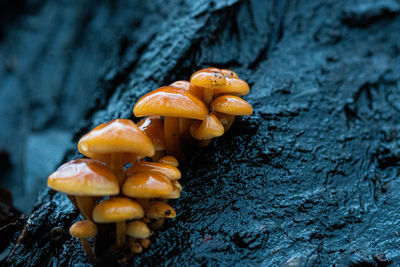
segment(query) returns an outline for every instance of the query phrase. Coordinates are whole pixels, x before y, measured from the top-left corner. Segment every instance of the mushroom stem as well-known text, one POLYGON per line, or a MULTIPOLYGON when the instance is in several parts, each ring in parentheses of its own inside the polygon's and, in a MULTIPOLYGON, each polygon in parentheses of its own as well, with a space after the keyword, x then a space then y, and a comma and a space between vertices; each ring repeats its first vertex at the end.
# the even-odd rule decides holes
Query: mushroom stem
POLYGON ((91 220, 92 216, 92 212, 95 205, 95 201, 93 197, 87 196, 75 196, 76 203, 83 217, 87 219, 91 220))
POLYGON ((94 254, 91 246, 88 240, 89 239, 80 238, 80 239, 82 246, 84 249, 87 255, 92 262, 95 262, 96 260, 96 258, 94 254))
POLYGON ((165 117, 164 120, 164 131, 165 145, 167 153, 168 154, 178 157, 180 156, 180 152, 179 131, 179 118, 171 117, 165 117))
POLYGON ((155 151, 155 153, 152 157, 153 162, 158 162, 164 155, 165 154, 164 151, 155 151))
POLYGON ((116 223, 116 237, 117 245, 121 247, 126 241, 126 223, 125 221, 121 221, 116 223))
POLYGON ((214 94, 214 89, 209 87, 205 87, 203 93, 204 91, 203 96, 203 100, 207 106, 208 107, 213 98, 214 94))
POLYGON ((181 139, 187 140, 190 135, 190 128, 192 121, 191 119, 183 118, 179 118, 179 134, 181 139))
POLYGON ((124 180, 124 157, 123 153, 112 153, 111 156, 110 165, 110 169, 114 172, 117 177, 119 181, 120 186, 123 184, 124 180))

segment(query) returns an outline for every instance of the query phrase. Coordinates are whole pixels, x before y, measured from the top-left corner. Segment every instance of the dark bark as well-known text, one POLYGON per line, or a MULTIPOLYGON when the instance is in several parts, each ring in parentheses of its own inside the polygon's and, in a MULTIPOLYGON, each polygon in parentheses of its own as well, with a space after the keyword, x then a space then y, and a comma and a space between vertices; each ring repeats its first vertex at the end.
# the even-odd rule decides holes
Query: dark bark
MULTIPOLYGON (((181 199, 172 202, 179 215, 153 237, 150 249, 130 259, 128 264, 185 266, 218 265, 237 266, 256 265, 313 266, 317 265, 396 266, 400 264, 399 236, 400 208, 400 166, 400 85, 400 4, 396 1, 315 1, 204 1, 153 2, 145 5, 131 4, 131 10, 122 3, 87 6, 73 2, 67 4, 71 10, 84 10, 84 16, 76 25, 87 25, 76 35, 75 42, 87 42, 86 49, 104 51, 85 36, 96 21, 105 27, 98 40, 111 38, 114 52, 107 61, 110 67, 99 78, 95 103, 75 137, 74 142, 90 127, 117 117, 133 118, 132 108, 136 100, 144 93, 178 79, 188 79, 190 74, 201 67, 212 66, 232 68, 251 85, 251 93, 245 98, 253 105, 255 112, 251 117, 238 118, 229 132, 206 148, 189 151, 185 162, 181 163, 183 192, 181 199), (119 32, 116 21, 127 24, 125 33, 119 32), (104 16, 105 10, 113 10, 113 16, 104 16), (134 9, 136 22, 129 19, 134 9)), ((79 216, 65 195, 46 190, 42 195, 33 213, 27 218, 5 228, 1 232, 16 231, 3 264, 29 266, 89 264, 77 240, 68 236, 68 228, 79 216)), ((104 252, 104 244, 96 243, 100 266, 115 263, 116 259, 104 252)), ((80 56, 79 61, 71 65, 66 80, 86 59, 80 56)), ((84 76, 94 70, 94 66, 88 70, 81 68, 76 81, 82 81, 84 76)), ((86 52, 79 44, 76 54, 86 52)), ((65 160, 78 155, 67 153, 65 160)), ((54 29, 63 31, 61 24, 54 29)))

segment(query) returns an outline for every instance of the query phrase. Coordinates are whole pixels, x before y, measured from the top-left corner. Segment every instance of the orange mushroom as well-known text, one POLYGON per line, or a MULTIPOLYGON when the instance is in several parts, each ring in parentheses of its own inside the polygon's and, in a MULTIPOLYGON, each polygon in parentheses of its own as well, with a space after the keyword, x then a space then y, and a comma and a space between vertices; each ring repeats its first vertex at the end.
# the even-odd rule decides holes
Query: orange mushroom
POLYGON ((223 126, 224 128, 224 132, 227 132, 230 128, 232 125, 234 121, 235 117, 234 115, 224 114, 225 113, 214 112, 215 116, 216 116, 223 126))
POLYGON ((138 173, 149 172, 165 176, 167 178, 170 180, 177 180, 181 178, 181 172, 177 168, 167 164, 153 162, 141 161, 136 163, 135 163, 130 167, 126 170, 126 176, 128 177, 133 175, 134 174, 138 173))
POLYGON ((123 183, 124 175, 124 163, 133 162, 146 156, 153 156, 155 152, 154 147, 151 141, 131 120, 125 119, 116 119, 109 122, 99 125, 81 138, 78 144, 78 148, 81 153, 90 158, 101 160, 110 166, 111 170, 115 172, 121 184, 123 183))
POLYGON ((179 166, 179 162, 178 161, 175 157, 171 156, 165 156, 159 160, 159 163, 167 164, 177 168, 179 166))
POLYGON ((70 228, 70 232, 71 236, 75 237, 80 239, 82 246, 84 249, 87 255, 91 260, 93 262, 95 262, 95 256, 93 252, 92 248, 88 240, 88 239, 96 236, 98 232, 98 229, 96 225, 92 221, 88 220, 82 220, 84 221, 79 221, 73 224, 70 228))
POLYGON ((208 112, 207 108, 203 102, 188 91, 184 89, 180 89, 172 87, 161 87, 141 97, 134 107, 133 111, 136 117, 149 116, 164 116, 164 132, 165 144, 167 153, 178 157, 180 153, 179 128, 179 118, 185 118, 203 120, 206 116, 208 112))
POLYGON ((198 140, 208 140, 217 137, 222 136, 224 132, 224 128, 223 126, 215 115, 211 114, 207 115, 206 119, 202 121, 196 121, 192 124, 190 128, 190 132, 193 137, 198 140))
POLYGON ((240 96, 247 95, 249 92, 249 87, 247 83, 243 80, 238 78, 226 77, 226 85, 223 87, 216 88, 214 91, 214 95, 216 96, 226 94, 240 96))
POLYGON ((225 87, 226 83, 226 79, 219 69, 215 68, 206 68, 208 69, 203 69, 196 72, 191 76, 190 81, 192 87, 189 90, 196 92, 198 90, 198 87, 203 89, 203 96, 202 100, 208 105, 212 101, 214 94, 214 90, 220 88, 225 87))
POLYGON ((90 219, 95 202, 94 197, 112 195, 117 195, 120 191, 117 178, 114 173, 99 161, 90 159, 76 159, 62 165, 48 177, 47 184, 52 189, 71 195, 75 197, 76 203, 84 217, 90 219))
POLYGON ((155 149, 155 153, 153 157, 152 156, 153 161, 157 161, 163 156, 165 148, 164 135, 164 125, 163 121, 160 116, 149 116, 151 117, 146 117, 140 120, 137 124, 138 128, 141 130, 149 137, 153 144, 155 149))
POLYGON ((238 76, 234 71, 227 69, 221 69, 221 73, 227 78, 227 77, 238 78, 238 76))
POLYGON ((253 110, 250 104, 241 98, 236 96, 230 95, 224 95, 218 97, 212 101, 210 105, 211 109, 217 112, 223 113, 226 114, 238 116, 243 115, 251 115, 253 111, 253 110))
POLYGON ((121 245, 125 243, 126 237, 126 220, 137 219, 144 217, 144 212, 142 207, 139 203, 128 198, 119 197, 115 197, 103 201, 96 205, 93 211, 93 218, 95 222, 102 223, 116 223, 116 233, 117 245, 121 246, 121 245))
POLYGON ((165 196, 169 195, 173 191, 173 187, 171 181, 163 175, 150 172, 145 172, 143 173, 136 173, 128 177, 125 182, 122 189, 124 195, 135 198, 156 198, 165 196))

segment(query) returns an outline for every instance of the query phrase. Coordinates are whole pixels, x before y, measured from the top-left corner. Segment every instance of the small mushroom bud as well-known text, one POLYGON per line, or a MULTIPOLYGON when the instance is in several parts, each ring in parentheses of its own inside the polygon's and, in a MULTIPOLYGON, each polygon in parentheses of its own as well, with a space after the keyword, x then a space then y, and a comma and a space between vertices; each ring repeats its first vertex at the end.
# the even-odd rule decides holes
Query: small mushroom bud
POLYGON ((176 217, 176 213, 174 209, 169 205, 168 204, 161 201, 150 201, 150 202, 146 208, 145 206, 145 215, 150 218, 154 219, 163 218, 174 218, 176 217))
POLYGON ((137 220, 127 223, 126 228, 126 234, 131 237, 135 238, 142 239, 150 237, 150 230, 147 225, 143 222, 138 220, 137 220))
POLYGON ((92 221, 88 220, 82 220, 84 221, 79 221, 73 224, 70 228, 70 232, 71 236, 75 237, 80 239, 82 245, 87 255, 91 260, 93 262, 95 262, 95 256, 93 252, 92 248, 87 238, 91 238, 96 236, 98 232, 98 229, 96 225, 92 221))
POLYGON ((137 219, 144 217, 144 212, 142 206, 137 202, 127 198, 115 197, 103 201, 96 205, 93 211, 93 218, 95 222, 102 223, 116 223, 116 231, 117 245, 121 246, 125 243, 126 237, 126 220, 137 219))
POLYGON ((141 161, 134 164, 129 168, 126 171, 126 176, 128 177, 134 175, 132 174, 149 172, 162 175, 169 179, 170 180, 177 180, 181 178, 181 172, 177 168, 167 164, 161 163, 142 161, 141 161))
POLYGON ((211 102, 210 106, 214 111, 226 114, 238 116, 246 115, 250 115, 254 112, 250 104, 241 98, 236 96, 230 95, 224 95, 218 97, 211 102))
POLYGON ((190 128, 190 132, 193 137, 198 140, 209 140, 216 137, 222 136, 224 132, 224 128, 216 116, 211 114, 212 115, 207 115, 206 119, 202 121, 196 121, 192 124, 190 128))
POLYGON ((138 254, 142 253, 143 249, 141 245, 139 243, 135 242, 131 244, 131 250, 133 253, 138 254))
POLYGON ((142 239, 140 243, 142 247, 146 249, 147 248, 150 246, 151 242, 148 238, 143 238, 145 239, 142 239))
POLYGON ((175 157, 171 156, 165 156, 159 160, 159 163, 166 164, 170 165, 177 168, 179 166, 179 162, 178 161, 175 157))

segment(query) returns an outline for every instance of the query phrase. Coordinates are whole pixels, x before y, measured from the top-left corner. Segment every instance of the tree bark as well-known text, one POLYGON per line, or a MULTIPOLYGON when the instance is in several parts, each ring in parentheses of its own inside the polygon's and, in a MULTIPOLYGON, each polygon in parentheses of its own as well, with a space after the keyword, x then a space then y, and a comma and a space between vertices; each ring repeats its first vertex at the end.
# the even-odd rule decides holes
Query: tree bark
MULTIPOLYGON (((181 198, 170 202, 177 212, 177 218, 167 223, 151 239, 152 244, 145 252, 128 259, 127 265, 148 265, 189 266, 212 265, 241 266, 253 265, 274 266, 356 265, 360 264, 379 265, 400 264, 399 236, 400 208, 400 147, 399 143, 400 103, 400 4, 394 0, 357 2, 332 0, 277 1, 152 1, 148 4, 118 2, 108 6, 116 17, 104 16, 105 4, 83 7, 91 9, 85 23, 107 20, 127 22, 130 14, 123 9, 130 5, 139 21, 122 34, 116 27, 105 26, 101 38, 113 38, 113 44, 120 50, 109 59, 110 67, 99 78, 95 103, 75 136, 74 143, 90 128, 98 124, 118 117, 131 118, 133 105, 143 93, 177 80, 189 79, 191 73, 203 67, 214 66, 232 69, 250 84, 250 94, 244 98, 254 106, 253 116, 237 118, 229 132, 205 148, 189 151, 185 161, 181 163, 183 193, 181 198)), ((14 231, 3 265, 39 266, 89 264, 78 241, 68 235, 68 228, 79 216, 65 195, 46 190, 42 195, 33 213, 27 218, 21 218, 18 223, 1 229, 3 233, 14 231)), ((99 266, 115 263, 117 258, 108 253, 102 240, 98 239, 95 246, 99 266)), ((73 1, 71 10, 80 10, 82 5, 73 1)), ((66 160, 78 155, 76 151, 65 155, 66 160)), ((84 30, 77 38, 86 35, 84 30)))

